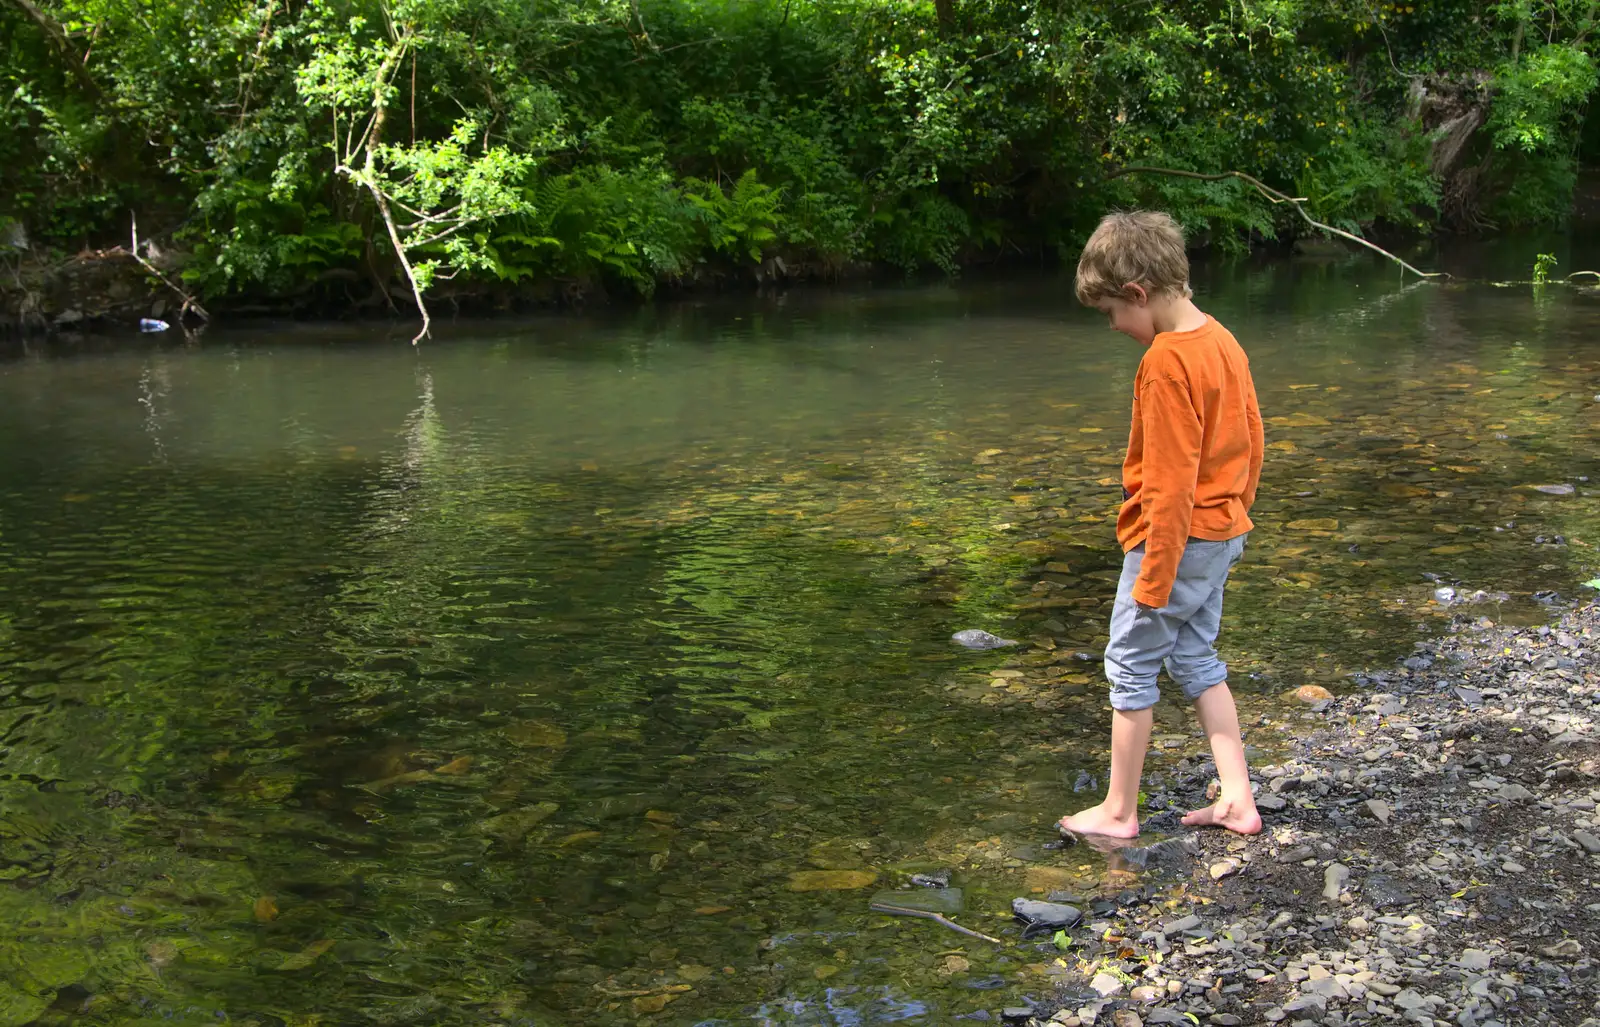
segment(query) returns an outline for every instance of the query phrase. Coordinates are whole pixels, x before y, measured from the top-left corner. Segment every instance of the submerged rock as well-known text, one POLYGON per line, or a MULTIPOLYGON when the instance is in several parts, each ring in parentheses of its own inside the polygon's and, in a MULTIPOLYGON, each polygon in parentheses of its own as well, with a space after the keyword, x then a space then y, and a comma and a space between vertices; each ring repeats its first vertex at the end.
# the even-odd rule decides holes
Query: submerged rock
POLYGON ((1199 839, 1194 833, 1163 839, 1144 846, 1126 846, 1116 849, 1112 854, 1115 862, 1120 862, 1129 868, 1141 870, 1156 868, 1175 868, 1185 866, 1201 855, 1199 839))
POLYGON ((974 629, 969 629, 955 632, 951 637, 953 641, 969 649, 985 650, 1018 645, 1017 641, 1002 638, 985 631, 974 629))
POLYGON ((829 890, 852 890, 866 887, 876 880, 877 874, 871 871, 855 870, 815 870, 792 872, 789 876, 789 890, 799 892, 829 890))
POLYGON ((478 832, 508 844, 520 841, 534 828, 556 812, 560 808, 555 802, 542 802, 537 804, 509 812, 484 820, 477 825, 478 832))
POLYGON ((961 912, 964 902, 963 889, 956 887, 901 890, 886 890, 875 893, 870 900, 870 904, 880 904, 928 912, 952 914, 961 912))

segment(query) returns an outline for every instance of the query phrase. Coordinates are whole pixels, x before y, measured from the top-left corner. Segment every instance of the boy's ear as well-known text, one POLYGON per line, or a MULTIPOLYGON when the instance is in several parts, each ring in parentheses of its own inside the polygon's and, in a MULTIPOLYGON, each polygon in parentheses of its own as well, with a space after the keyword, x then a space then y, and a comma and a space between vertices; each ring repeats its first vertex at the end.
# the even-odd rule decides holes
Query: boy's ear
POLYGON ((1123 299, 1140 306, 1146 305, 1149 301, 1148 291, 1138 283, 1128 282, 1122 288, 1123 299))

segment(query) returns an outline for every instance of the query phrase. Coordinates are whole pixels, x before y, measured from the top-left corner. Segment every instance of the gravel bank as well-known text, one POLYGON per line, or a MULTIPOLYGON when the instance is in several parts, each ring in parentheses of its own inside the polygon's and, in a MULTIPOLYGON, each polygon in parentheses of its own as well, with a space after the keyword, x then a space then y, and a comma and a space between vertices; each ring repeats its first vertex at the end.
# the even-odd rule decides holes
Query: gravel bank
MULTIPOLYGON (((1551 626, 1505 630, 1481 620, 1458 634, 1427 642, 1393 671, 1364 674, 1352 694, 1314 704, 1290 760, 1254 771, 1266 829, 1251 840, 1205 831, 1178 887, 1135 886, 1099 897, 1063 952, 1046 943, 1056 993, 1030 1008, 1007 1009, 1000 1018, 1018 1024, 1313 1024, 1404 1023, 1485 1027, 1535 1023, 1600 1026, 1600 814, 1600 608, 1589 604, 1551 626)), ((1151 798, 1146 833, 1177 832, 1176 811, 1203 803, 1211 767, 1196 760, 1169 790, 1151 798)))

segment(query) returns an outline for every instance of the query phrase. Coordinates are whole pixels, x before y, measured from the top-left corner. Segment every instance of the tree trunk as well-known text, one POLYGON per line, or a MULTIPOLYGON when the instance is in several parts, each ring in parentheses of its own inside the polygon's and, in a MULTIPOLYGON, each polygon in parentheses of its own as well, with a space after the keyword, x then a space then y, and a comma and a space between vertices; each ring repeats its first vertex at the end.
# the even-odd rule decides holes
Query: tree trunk
POLYGON ((431 317, 413 267, 407 255, 386 196, 377 179, 377 156, 387 115, 387 103, 386 92, 390 77, 408 47, 408 40, 402 39, 391 52, 377 73, 373 101, 373 122, 365 143, 365 164, 361 178, 372 197, 384 222, 392 245, 410 286, 422 320, 421 329, 412 341, 414 346, 430 335, 431 317))

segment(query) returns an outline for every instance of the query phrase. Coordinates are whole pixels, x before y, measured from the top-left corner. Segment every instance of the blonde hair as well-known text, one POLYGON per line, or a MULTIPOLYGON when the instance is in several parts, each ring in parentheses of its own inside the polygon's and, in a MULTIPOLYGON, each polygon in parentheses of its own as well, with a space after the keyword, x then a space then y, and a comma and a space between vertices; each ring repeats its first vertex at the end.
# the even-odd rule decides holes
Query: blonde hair
POLYGON ((1170 215, 1156 211, 1127 211, 1105 215, 1085 245, 1076 271, 1076 295, 1081 304, 1090 305, 1101 299, 1122 297, 1124 286, 1130 283, 1139 284, 1152 294, 1167 292, 1190 296, 1188 263, 1182 229, 1170 215))

